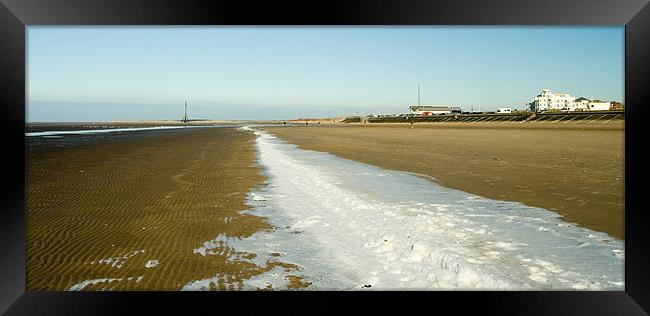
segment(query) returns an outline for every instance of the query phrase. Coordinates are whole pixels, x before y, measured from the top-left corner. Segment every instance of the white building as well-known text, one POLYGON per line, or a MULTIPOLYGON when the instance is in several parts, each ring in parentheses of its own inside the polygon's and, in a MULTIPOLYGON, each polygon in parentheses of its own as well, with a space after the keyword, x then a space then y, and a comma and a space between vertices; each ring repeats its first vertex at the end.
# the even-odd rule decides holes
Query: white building
POLYGON ((576 98, 568 94, 554 94, 548 89, 543 89, 541 94, 535 97, 534 101, 531 104, 532 110, 537 112, 550 110, 571 111, 590 111, 611 110, 612 102, 593 101, 583 97, 576 98))
POLYGON ((567 94, 557 94, 551 93, 550 89, 543 89, 541 94, 535 97, 533 102, 533 106, 535 111, 562 110, 568 110, 573 107, 575 99, 576 98, 567 94))
POLYGON ((497 113, 512 113, 512 108, 498 108, 497 111, 497 113))
POLYGON ((415 106, 410 106, 409 109, 410 113, 421 116, 441 115, 446 114, 457 113, 461 113, 461 109, 458 107, 447 106, 429 105, 417 105, 415 106))

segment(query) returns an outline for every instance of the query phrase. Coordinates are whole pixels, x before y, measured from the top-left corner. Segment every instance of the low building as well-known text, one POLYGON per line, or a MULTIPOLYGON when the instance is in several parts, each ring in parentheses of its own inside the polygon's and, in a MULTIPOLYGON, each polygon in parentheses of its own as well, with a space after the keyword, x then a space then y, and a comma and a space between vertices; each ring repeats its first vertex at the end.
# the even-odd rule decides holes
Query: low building
POLYGON ((418 105, 414 106, 410 106, 409 109, 410 113, 421 116, 442 115, 446 114, 459 113, 463 111, 458 107, 446 106, 428 105, 418 105))
POLYGON ((497 113, 512 113, 512 108, 498 108, 497 111, 497 113))

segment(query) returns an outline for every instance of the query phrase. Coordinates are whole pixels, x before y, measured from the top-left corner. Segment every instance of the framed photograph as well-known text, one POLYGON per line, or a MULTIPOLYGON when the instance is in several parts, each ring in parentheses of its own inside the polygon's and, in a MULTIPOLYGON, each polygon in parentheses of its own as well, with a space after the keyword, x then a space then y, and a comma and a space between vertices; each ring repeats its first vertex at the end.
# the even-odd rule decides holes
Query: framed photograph
POLYGON ((7 154, 0 238, 3 244, 0 309, 8 314, 116 314, 192 308, 209 302, 269 311, 301 302, 300 313, 311 313, 315 305, 336 313, 339 303, 352 303, 360 312, 385 308, 386 301, 398 309, 440 307, 503 314, 647 314, 650 309, 645 201, 642 178, 648 173, 642 137, 648 97, 650 9, 646 1, 489 1, 421 2, 279 3, 104 1, 2 1, 0 8, 4 124, 7 154))

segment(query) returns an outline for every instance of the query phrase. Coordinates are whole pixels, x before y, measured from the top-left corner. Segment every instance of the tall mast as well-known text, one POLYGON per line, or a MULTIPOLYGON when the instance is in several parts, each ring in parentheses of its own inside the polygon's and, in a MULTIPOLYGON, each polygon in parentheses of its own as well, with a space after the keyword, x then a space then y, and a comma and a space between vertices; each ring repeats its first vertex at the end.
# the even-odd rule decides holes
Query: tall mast
POLYGON ((418 106, 419 106, 421 105, 420 100, 420 85, 418 82, 418 106))
POLYGON ((185 100, 185 108, 184 115, 182 121, 182 122, 187 124, 189 121, 189 120, 187 116, 187 103, 185 100))

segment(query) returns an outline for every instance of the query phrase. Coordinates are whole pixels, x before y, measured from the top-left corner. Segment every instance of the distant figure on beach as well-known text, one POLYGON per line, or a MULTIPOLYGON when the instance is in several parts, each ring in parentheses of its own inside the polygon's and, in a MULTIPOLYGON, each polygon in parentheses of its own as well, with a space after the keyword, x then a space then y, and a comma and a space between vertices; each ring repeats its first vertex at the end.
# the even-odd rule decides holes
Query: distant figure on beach
POLYGON ((305 122, 306 125, 308 125, 308 122, 305 122))

